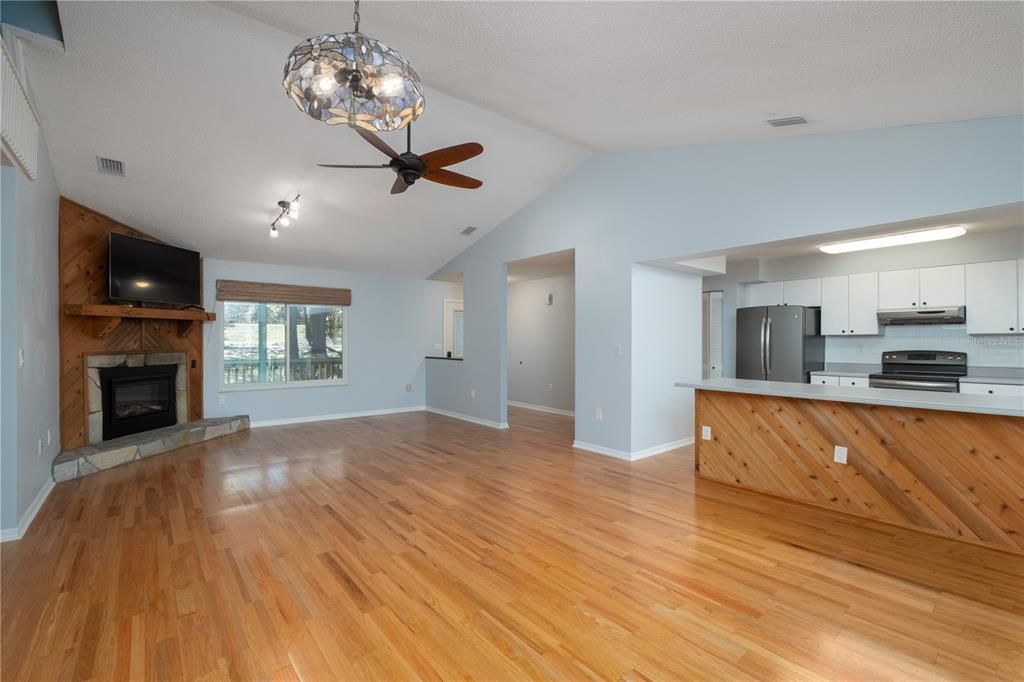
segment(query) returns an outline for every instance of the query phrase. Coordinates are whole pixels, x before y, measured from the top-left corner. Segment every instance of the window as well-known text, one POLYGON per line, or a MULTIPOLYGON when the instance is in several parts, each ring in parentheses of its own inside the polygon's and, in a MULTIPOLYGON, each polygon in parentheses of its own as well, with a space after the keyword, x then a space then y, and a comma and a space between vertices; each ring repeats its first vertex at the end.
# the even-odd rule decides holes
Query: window
POLYGON ((222 385, 226 387, 266 386, 312 382, 347 383, 343 337, 347 330, 347 307, 338 306, 224 301, 223 319, 223 370, 222 385))
POLYGON ((444 299, 444 348, 446 357, 462 358, 464 333, 463 318, 463 301, 459 299, 444 299))

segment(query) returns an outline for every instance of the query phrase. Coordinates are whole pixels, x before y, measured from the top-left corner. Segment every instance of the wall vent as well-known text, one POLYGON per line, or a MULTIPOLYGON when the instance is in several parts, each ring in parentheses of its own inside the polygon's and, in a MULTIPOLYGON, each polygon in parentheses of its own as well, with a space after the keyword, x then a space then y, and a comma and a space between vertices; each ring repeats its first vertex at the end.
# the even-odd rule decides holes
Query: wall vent
POLYGON ((466 236, 470 235, 478 229, 477 227, 471 226, 467 226, 467 227, 462 230, 461 230, 460 234, 466 236))
POLYGON ((807 120, 801 116, 793 116, 789 117, 786 117, 767 120, 768 124, 773 127, 782 127, 807 124, 807 120))
POLYGON ((97 156, 97 161, 98 171, 103 174, 111 175, 121 177, 125 177, 125 169, 123 161, 97 156))

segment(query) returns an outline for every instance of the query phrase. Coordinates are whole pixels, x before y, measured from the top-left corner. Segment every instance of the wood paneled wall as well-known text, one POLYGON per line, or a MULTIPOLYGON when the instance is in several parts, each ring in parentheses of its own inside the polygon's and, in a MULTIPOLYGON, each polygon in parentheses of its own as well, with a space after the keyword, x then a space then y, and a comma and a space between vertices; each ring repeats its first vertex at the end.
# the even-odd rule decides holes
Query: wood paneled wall
POLYGON ((835 510, 1024 554, 1024 419, 1009 417, 751 395, 697 390, 697 433, 703 424, 712 427, 713 440, 697 440, 698 476, 835 510), (833 449, 836 444, 848 446, 848 464, 833 463, 833 449))
POLYGON ((113 232, 149 239, 154 238, 66 198, 60 199, 59 242, 60 273, 61 447, 67 449, 85 445, 87 412, 84 358, 88 354, 130 352, 186 351, 189 362, 188 382, 189 420, 200 419, 203 413, 202 394, 203 351, 201 325, 196 325, 184 336, 179 336, 177 321, 170 320, 125 319, 105 337, 97 338, 92 334, 92 318, 64 315, 64 304, 107 304, 108 279, 107 272, 108 247, 107 234, 113 232))

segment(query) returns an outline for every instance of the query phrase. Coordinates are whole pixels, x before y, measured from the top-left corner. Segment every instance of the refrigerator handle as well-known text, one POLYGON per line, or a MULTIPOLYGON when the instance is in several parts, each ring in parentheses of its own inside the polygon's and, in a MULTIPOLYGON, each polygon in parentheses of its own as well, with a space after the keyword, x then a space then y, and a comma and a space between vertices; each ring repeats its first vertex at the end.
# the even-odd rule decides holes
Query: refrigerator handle
POLYGON ((771 329, 772 323, 771 317, 767 317, 766 346, 765 356, 766 356, 767 372, 769 376, 771 372, 771 367, 772 327, 771 329))
POLYGON ((761 372, 763 378, 766 378, 766 359, 765 361, 766 353, 766 317, 763 317, 760 332, 760 350, 761 372))

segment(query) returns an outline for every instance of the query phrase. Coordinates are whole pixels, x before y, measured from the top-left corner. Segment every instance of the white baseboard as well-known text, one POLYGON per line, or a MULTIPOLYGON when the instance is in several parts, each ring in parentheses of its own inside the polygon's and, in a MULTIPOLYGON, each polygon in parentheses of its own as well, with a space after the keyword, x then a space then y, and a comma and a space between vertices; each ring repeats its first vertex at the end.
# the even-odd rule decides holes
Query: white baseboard
POLYGON ((677 448, 693 444, 695 440, 693 436, 680 440, 671 442, 637 451, 631 452, 631 461, 636 461, 648 457, 664 453, 677 448))
POLYGON ((250 428, 255 428, 314 422, 396 414, 411 412, 424 411, 425 405, 414 406, 342 413, 290 418, 254 421, 250 423, 250 428))
POLYGON ((542 412, 550 413, 568 416, 573 416, 575 415, 574 411, 555 408, 539 405, 524 403, 510 400, 506 402, 510 406, 542 412))
POLYGON ((572 443, 574 448, 583 450, 597 454, 613 457, 628 461, 636 461, 694 443, 694 437, 671 442, 645 449, 631 452, 613 449, 602 446, 576 440, 572 443))
POLYGON ((428 406, 424 409, 429 412, 489 427, 497 429, 508 429, 510 425, 506 422, 497 422, 467 415, 438 408, 428 406))
POLYGON ((0 530, 0 543, 17 540, 21 539, 25 534, 50 493, 54 489, 55 483, 52 478, 48 478, 29 507, 22 516, 19 522, 18 527, 0 530))

